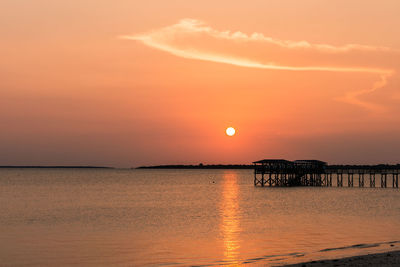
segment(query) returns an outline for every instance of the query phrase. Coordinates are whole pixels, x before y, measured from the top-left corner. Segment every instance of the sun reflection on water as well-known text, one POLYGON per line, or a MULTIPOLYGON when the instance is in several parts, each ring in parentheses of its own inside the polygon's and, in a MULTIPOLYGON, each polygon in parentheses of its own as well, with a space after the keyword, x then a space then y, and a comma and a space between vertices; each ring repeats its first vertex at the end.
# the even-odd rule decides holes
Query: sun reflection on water
POLYGON ((238 183, 238 178, 236 173, 232 172, 225 172, 223 176, 223 188, 222 192, 221 213, 221 221, 220 228, 223 239, 224 251, 224 260, 230 264, 235 265, 239 263, 238 260, 240 245, 239 239, 239 235, 241 231, 240 224, 239 210, 238 195, 239 190, 238 183))

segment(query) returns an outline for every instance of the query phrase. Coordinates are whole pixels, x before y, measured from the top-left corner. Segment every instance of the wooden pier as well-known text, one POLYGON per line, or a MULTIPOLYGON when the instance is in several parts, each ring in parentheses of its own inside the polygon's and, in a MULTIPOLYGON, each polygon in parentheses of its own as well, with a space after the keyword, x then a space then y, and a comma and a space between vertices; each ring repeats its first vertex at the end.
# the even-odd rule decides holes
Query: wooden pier
POLYGON ((329 166, 325 162, 317 160, 303 160, 289 161, 282 159, 265 159, 259 161, 253 162, 254 166, 254 185, 263 187, 267 186, 272 187, 307 186, 329 187, 334 186, 341 187, 345 186, 350 187, 374 187, 379 186, 383 188, 391 187, 394 188, 399 188, 399 181, 400 165, 394 165, 358 166, 337 166, 339 165, 329 166))

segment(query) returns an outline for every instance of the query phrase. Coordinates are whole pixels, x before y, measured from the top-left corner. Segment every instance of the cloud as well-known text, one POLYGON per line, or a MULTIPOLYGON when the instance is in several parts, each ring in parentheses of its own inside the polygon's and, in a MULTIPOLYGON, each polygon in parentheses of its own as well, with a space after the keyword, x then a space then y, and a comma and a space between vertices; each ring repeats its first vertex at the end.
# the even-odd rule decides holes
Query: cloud
POLYGON ((153 39, 157 39, 160 37, 166 37, 166 35, 175 34, 179 32, 187 34, 199 34, 204 33, 215 38, 222 39, 245 42, 263 42, 263 43, 276 45, 288 49, 311 49, 329 53, 340 53, 352 51, 390 51, 391 48, 379 46, 380 47, 355 44, 348 44, 341 46, 335 46, 327 44, 313 44, 304 40, 300 41, 282 40, 265 36, 264 34, 255 32, 249 35, 239 31, 234 32, 226 31, 219 31, 205 25, 205 23, 201 21, 193 19, 182 19, 179 23, 163 28, 158 31, 154 31, 150 34, 144 35, 124 36, 127 38, 140 40, 143 37, 156 37, 153 39))
POLYGON ((345 96, 337 98, 336 100, 337 100, 362 107, 371 110, 375 111, 380 112, 380 113, 384 111, 384 107, 381 106, 376 104, 365 101, 363 101, 359 98, 363 95, 370 94, 374 92, 379 89, 384 88, 388 83, 388 78, 393 74, 389 73, 384 73, 380 75, 380 80, 376 81, 371 88, 353 91, 346 93, 345 96))
POLYGON ((207 61, 228 64, 243 67, 287 71, 312 71, 358 73, 375 74, 379 75, 380 80, 369 89, 350 92, 338 100, 372 110, 379 110, 378 105, 359 100, 361 95, 368 94, 386 86, 388 78, 395 73, 393 69, 380 67, 381 54, 398 52, 387 47, 362 45, 358 44, 349 44, 338 46, 327 44, 313 44, 307 41, 298 41, 282 40, 266 36, 256 32, 249 35, 239 31, 219 31, 198 20, 190 19, 183 19, 176 24, 142 34, 124 35, 119 38, 138 41, 148 46, 182 58, 207 61))

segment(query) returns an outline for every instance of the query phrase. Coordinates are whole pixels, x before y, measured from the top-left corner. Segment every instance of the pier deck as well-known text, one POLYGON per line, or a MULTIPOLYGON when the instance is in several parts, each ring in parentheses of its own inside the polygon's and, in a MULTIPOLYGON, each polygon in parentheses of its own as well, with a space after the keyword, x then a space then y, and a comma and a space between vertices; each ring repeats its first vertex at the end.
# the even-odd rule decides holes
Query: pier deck
POLYGON ((289 161, 282 159, 265 159, 259 161, 253 162, 254 166, 254 185, 263 187, 267 186, 272 187, 305 186, 333 186, 342 187, 347 185, 349 187, 374 187, 379 186, 383 188, 391 187, 398 188, 399 181, 400 165, 394 165, 356 166, 337 165, 329 166, 325 162, 317 160, 303 160, 289 161))

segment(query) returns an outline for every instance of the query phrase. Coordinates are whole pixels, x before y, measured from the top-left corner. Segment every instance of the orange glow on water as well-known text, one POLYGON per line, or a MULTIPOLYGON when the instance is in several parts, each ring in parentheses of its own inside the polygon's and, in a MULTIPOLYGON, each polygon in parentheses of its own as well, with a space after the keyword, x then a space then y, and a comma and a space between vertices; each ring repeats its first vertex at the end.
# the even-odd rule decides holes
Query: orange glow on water
POLYGON ((234 265, 238 265, 238 260, 240 245, 239 235, 241 231, 238 198, 238 194, 239 190, 237 182, 237 174, 233 172, 226 172, 223 176, 223 184, 221 214, 222 219, 220 225, 221 233, 223 238, 224 252, 224 260, 230 264, 234 265))

